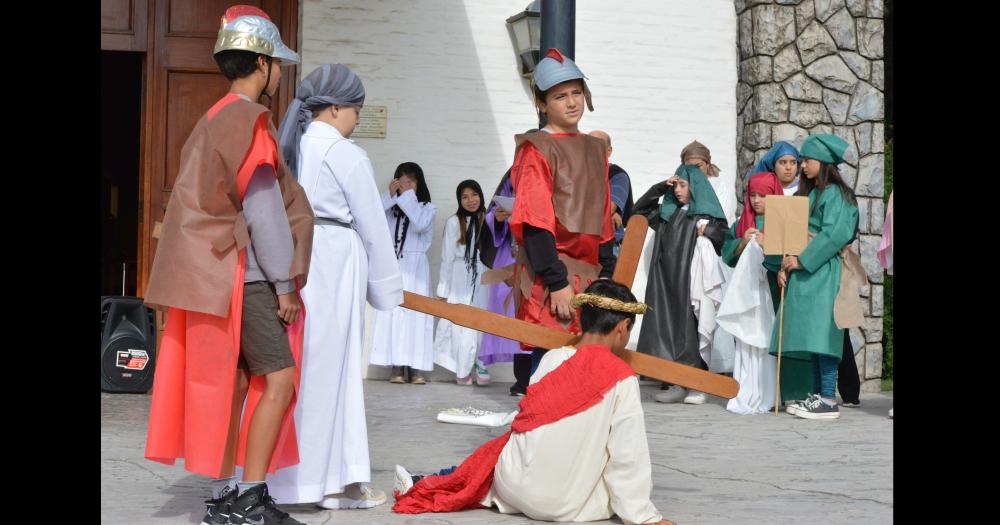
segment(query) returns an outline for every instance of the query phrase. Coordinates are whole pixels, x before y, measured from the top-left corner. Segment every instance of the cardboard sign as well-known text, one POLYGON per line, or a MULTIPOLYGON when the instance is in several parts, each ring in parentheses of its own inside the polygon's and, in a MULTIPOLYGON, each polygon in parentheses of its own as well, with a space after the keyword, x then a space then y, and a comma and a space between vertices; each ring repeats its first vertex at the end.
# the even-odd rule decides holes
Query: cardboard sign
POLYGON ((789 196, 765 195, 764 255, 800 255, 808 243, 808 197, 800 196, 789 196))

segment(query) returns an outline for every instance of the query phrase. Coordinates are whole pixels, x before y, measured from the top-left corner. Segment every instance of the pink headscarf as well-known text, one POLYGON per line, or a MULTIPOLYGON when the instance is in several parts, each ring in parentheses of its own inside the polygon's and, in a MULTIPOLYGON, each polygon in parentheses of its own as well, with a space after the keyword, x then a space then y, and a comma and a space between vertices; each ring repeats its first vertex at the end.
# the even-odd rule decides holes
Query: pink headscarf
POLYGON ((783 189, 777 176, 772 172, 760 172, 751 176, 748 185, 746 197, 744 201, 744 209, 741 215, 737 226, 736 235, 737 238, 742 238, 748 228, 756 228, 755 219, 755 213, 750 201, 750 193, 754 192, 766 195, 783 195, 783 189))

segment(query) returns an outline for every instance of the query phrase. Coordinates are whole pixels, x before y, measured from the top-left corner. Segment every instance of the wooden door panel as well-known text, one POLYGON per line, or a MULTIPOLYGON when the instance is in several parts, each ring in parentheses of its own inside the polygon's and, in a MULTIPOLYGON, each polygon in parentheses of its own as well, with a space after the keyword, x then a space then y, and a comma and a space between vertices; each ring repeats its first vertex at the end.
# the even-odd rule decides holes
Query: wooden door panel
MULTIPOLYGON (((167 36, 200 36, 215 39, 221 23, 221 18, 227 9, 234 4, 249 5, 261 7, 261 1, 205 0, 169 0, 168 11, 167 36)), ((262 7, 274 21, 275 15, 262 7)))
POLYGON ((147 6, 148 0, 101 0, 101 49, 119 51, 145 51, 147 47, 147 6))
POLYGON ((167 78, 166 95, 168 100, 184 100, 185 104, 168 104, 166 108, 166 145, 162 162, 165 167, 163 191, 171 191, 177 176, 180 164, 180 153, 192 129, 198 121, 211 106, 226 94, 229 88, 229 83, 225 77, 216 73, 181 71, 168 71, 167 78))
MULTIPOLYGON (((140 258, 139 295, 143 293, 156 248, 153 232, 157 223, 161 222, 180 163, 180 152, 194 126, 204 113, 228 91, 229 83, 219 72, 213 58, 213 50, 222 15, 228 7, 236 3, 231 0, 148 0, 152 14, 150 18, 151 50, 149 59, 153 61, 147 91, 143 164, 146 171, 146 200, 144 204, 144 241, 140 258)), ((298 49, 298 0, 264 0, 244 3, 261 7, 278 27, 285 43, 293 49, 298 49)), ((297 68, 283 68, 281 85, 272 107, 276 127, 293 97, 298 72, 297 68)))
POLYGON ((122 33, 133 31, 132 18, 133 1, 129 0, 103 0, 101 3, 101 26, 102 32, 115 32, 122 33))

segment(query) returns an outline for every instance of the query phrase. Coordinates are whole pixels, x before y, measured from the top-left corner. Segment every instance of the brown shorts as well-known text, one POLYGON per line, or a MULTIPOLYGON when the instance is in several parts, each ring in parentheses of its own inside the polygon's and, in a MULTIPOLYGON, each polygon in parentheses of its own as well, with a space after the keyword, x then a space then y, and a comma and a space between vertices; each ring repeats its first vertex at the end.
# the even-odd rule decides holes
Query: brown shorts
POLYGON ((284 324, 277 317, 277 297, 270 283, 263 281, 244 283, 240 349, 238 368, 249 369, 251 376, 259 376, 278 371, 295 365, 284 324))

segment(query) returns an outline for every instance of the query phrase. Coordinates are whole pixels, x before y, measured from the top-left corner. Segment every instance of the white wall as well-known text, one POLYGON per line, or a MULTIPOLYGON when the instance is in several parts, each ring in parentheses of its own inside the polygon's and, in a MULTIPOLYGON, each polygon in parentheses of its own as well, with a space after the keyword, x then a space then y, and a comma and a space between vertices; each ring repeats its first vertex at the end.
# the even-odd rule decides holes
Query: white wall
MULTIPOLYGON (((423 167, 434 202, 440 207, 434 231, 441 232, 446 218, 457 209, 453 188, 466 177, 479 180, 488 198, 513 159, 513 135, 538 125, 526 81, 520 79, 517 58, 504 19, 524 9, 529 1, 363 0, 302 0, 302 75, 325 63, 344 63, 358 73, 366 86, 366 104, 388 106, 387 138, 356 140, 372 158, 380 188, 386 187, 397 164, 414 160, 423 167)), ((736 16, 732 0, 638 0, 625 3, 590 0, 576 1, 576 55, 594 96, 595 112, 586 114, 580 125, 582 130, 603 129, 611 134, 615 151, 612 160, 630 173, 636 197, 677 168, 681 148, 695 138, 709 147, 724 179, 735 181, 736 155, 736 16)), ((429 253, 435 286, 440 262, 440 233, 429 253)), ((644 292, 645 272, 641 267, 633 289, 641 299, 644 292)), ((490 367, 498 379, 512 378, 509 365, 490 367)), ((384 370, 371 370, 372 377, 385 377, 384 370)))

